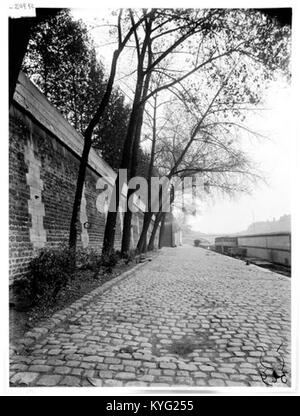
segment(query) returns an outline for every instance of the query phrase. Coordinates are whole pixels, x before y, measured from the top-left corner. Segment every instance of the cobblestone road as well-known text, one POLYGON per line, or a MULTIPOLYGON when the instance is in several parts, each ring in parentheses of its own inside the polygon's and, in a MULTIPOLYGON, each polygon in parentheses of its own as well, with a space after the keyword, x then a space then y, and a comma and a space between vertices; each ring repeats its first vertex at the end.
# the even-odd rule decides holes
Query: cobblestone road
POLYGON ((246 266, 244 262, 193 247, 166 248, 151 262, 143 266, 136 274, 121 281, 74 312, 73 316, 62 322, 27 348, 10 358, 10 380, 11 386, 234 386, 265 386, 260 373, 268 384, 279 387, 290 385, 290 280, 281 275, 265 271, 254 266, 246 266), (286 378, 275 378, 286 373, 286 378), (271 377, 274 368, 275 380, 271 377))

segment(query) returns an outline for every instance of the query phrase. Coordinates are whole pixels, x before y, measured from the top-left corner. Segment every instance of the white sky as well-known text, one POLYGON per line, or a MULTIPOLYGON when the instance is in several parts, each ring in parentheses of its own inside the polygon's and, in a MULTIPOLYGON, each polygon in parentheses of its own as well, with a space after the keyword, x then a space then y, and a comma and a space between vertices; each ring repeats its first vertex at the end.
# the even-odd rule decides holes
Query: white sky
MULTIPOLYGON (((201 0, 202 7, 293 7, 294 22, 293 33, 294 40, 293 53, 294 68, 293 73, 293 107, 290 113, 287 109, 288 102, 285 98, 280 106, 280 99, 275 107, 278 109, 273 118, 274 126, 278 126, 277 133, 273 135, 274 145, 265 145, 272 148, 271 157, 266 148, 261 152, 256 150, 256 157, 264 159, 272 180, 272 189, 264 188, 253 195, 251 200, 242 198, 236 203, 226 204, 220 201, 210 214, 200 219, 198 226, 202 230, 226 232, 233 231, 233 226, 237 229, 244 229, 252 220, 251 206, 255 207, 254 211, 257 220, 280 215, 289 211, 289 205, 285 198, 291 196, 287 185, 290 171, 292 175, 293 225, 293 244, 294 254, 298 252, 300 244, 299 237, 300 222, 298 217, 300 209, 299 180, 299 146, 296 141, 300 133, 299 118, 299 103, 300 83, 298 77, 300 66, 299 46, 300 32, 300 9, 298 0, 201 0), (287 150, 291 150, 291 164, 289 164, 287 150), (289 129, 291 118, 293 122, 289 129)), ((8 205, 8 140, 4 140, 8 135, 8 123, 7 114, 8 90, 7 86, 8 74, 8 63, 4 62, 1 69, 3 85, 1 97, 2 104, 1 113, 5 118, 1 124, 1 162, 2 174, 0 178, 2 193, 4 197, 1 213, 2 224, 1 253, 2 277, 1 298, 1 332, 4 339, 8 340, 9 329, 8 324, 8 292, 7 288, 8 276, 8 205)), ((294 351, 292 367, 294 371, 294 381, 299 380, 299 344, 298 340, 299 328, 299 296, 300 290, 298 277, 300 273, 298 256, 292 256, 293 261, 292 298, 292 312, 293 320, 292 331, 294 351)), ((1 358, 0 363, 0 390, 3 395, 55 395, 58 390, 52 388, 36 389, 21 389, 9 388, 7 384, 8 376, 8 342, 1 342, 0 352, 1 358)), ((79 0, 34 0, 34 4, 41 7, 96 7, 100 4, 99 0, 87 0, 83 3, 79 0)), ((2 54, 5 61, 8 56, 8 40, 7 1, 1 3, 2 8, 0 15, 2 21, 0 26, 2 54)), ((152 7, 175 7, 182 6, 182 0, 162 1, 152 0, 152 7)), ((58 394, 78 395, 77 389, 67 389, 61 388, 58 394)), ((84 387, 81 391, 83 395, 99 395, 98 389, 87 391, 84 387)), ((188 7, 198 6, 200 2, 186 0, 183 6, 188 7)), ((293 383, 297 385, 289 394, 299 395, 299 383, 293 383)), ((118 388, 107 389, 107 394, 115 395, 118 388)), ((123 7, 134 7, 133 0, 129 4, 123 3, 123 7)), ((110 0, 109 5, 120 6, 115 0, 110 0)), ((145 0, 139 0, 139 7, 144 6, 145 0)), ((276 392, 279 396, 284 393, 276 392)), ((127 390, 128 395, 131 391, 127 390)))
POLYGON ((277 83, 268 94, 265 106, 271 109, 263 112, 263 117, 253 117, 249 121, 255 130, 267 135, 269 139, 254 139, 245 146, 253 161, 259 165, 260 169, 264 172, 267 184, 262 183, 253 191, 252 195, 240 195, 234 200, 215 198, 215 203, 203 208, 203 215, 191 218, 189 222, 194 230, 210 233, 227 233, 245 230, 253 221, 264 221, 269 219, 278 218, 282 215, 291 213, 291 200, 290 196, 291 188, 291 176, 292 120, 291 101, 289 88, 277 83))
MULTIPOLYGON (((253 191, 252 195, 239 195, 233 200, 223 197, 214 197, 214 202, 210 201, 203 208, 201 215, 190 218, 189 222, 194 230, 209 233, 229 233, 244 230, 249 226, 251 222, 272 219, 291 212, 290 205, 290 177, 292 134, 292 118, 290 88, 282 80, 275 82, 266 93, 265 103, 264 107, 269 108, 257 115, 249 117, 247 124, 260 133, 266 135, 269 139, 251 139, 245 134, 243 148, 251 155, 251 159, 261 168, 269 184, 262 184, 253 191)), ((114 46, 106 44, 109 38, 105 36, 108 28, 98 28, 90 31, 97 47, 97 53, 108 70, 114 46)), ((103 8, 99 9, 72 9, 75 18, 80 18, 89 25, 101 24, 101 19, 106 18, 110 15, 109 9, 103 8)), ((122 68, 122 63, 118 66, 122 68)))

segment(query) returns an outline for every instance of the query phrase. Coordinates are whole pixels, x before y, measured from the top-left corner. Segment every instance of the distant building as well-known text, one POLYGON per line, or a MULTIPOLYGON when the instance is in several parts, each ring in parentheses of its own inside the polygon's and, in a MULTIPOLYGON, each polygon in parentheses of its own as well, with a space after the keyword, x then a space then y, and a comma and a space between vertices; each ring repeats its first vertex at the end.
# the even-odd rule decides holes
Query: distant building
POLYGON ((282 215, 277 221, 274 217, 272 221, 261 221, 253 223, 248 227, 245 233, 248 234, 268 233, 279 232, 290 232, 291 230, 291 215, 282 215))

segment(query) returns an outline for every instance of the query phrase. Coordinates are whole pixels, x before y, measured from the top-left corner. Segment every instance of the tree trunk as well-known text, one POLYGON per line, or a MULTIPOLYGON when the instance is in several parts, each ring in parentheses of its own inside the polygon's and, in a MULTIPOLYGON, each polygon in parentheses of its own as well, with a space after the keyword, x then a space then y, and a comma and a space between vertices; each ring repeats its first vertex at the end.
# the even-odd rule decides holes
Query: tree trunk
POLYGON ((81 203, 83 189, 85 178, 86 169, 88 165, 88 161, 90 149, 92 144, 91 136, 85 138, 83 151, 80 163, 77 181, 72 213, 70 225, 69 242, 69 247, 74 253, 76 249, 77 237, 77 229, 78 215, 81 203))
POLYGON ((69 248, 73 251, 75 256, 77 240, 77 229, 78 215, 80 207, 87 166, 88 166, 89 153, 92 145, 92 137, 94 129, 99 121, 105 110, 109 102, 113 86, 116 70, 117 61, 120 51, 116 50, 114 53, 112 62, 110 75, 104 95, 98 108, 96 112, 85 131, 84 138, 84 143, 82 156, 80 162, 79 170, 77 180, 75 195, 70 225, 69 242, 69 248))
POLYGON ((163 213, 161 217, 161 223, 159 237, 158 248, 162 248, 162 240, 163 234, 165 227, 165 221, 166 213, 163 213))
MULTIPOLYGON (((141 92, 140 93, 140 97, 143 104, 141 105, 139 101, 137 122, 133 145, 132 152, 131 164, 129 166, 129 170, 130 178, 136 176, 137 169, 138 165, 138 155, 140 147, 140 139, 143 122, 143 119, 145 104, 144 100, 148 93, 151 75, 151 72, 148 72, 146 76, 144 84, 141 92)), ((128 201, 130 197, 134 192, 133 190, 129 190, 127 198, 127 210, 125 214, 124 219, 122 242, 122 246, 121 251, 123 254, 128 252, 130 248, 131 227, 132 213, 128 208, 128 201)), ((139 69, 142 70, 142 83, 144 78, 143 65, 146 49, 148 47, 148 67, 152 62, 152 55, 150 38, 151 24, 147 28, 144 43, 144 55, 141 54, 139 65, 139 69)))
POLYGON ((156 125, 157 103, 157 93, 154 97, 153 117, 152 136, 152 141, 151 154, 148 173, 147 179, 148 183, 148 208, 149 212, 144 214, 143 226, 136 249, 138 253, 145 252, 147 247, 147 235, 148 229, 151 223, 151 219, 153 214, 150 210, 151 210, 151 179, 153 171, 154 159, 155 154, 156 138, 156 125))
MULTIPOLYGON (((135 139, 133 144, 132 161, 131 165, 129 168, 129 178, 136 176, 138 161, 138 154, 139 146, 141 131, 143 120, 143 112, 144 108, 139 108, 139 112, 137 120, 135 139)), ((124 219, 122 241, 122 245, 121 250, 122 254, 126 253, 130 250, 131 230, 132 212, 128 208, 128 202, 130 197, 134 192, 134 190, 130 189, 127 196, 127 211, 125 212, 124 219)))
MULTIPOLYGON (((128 191, 126 205, 127 209, 124 215, 123 231, 122 238, 121 250, 122 254, 129 252, 130 248, 131 232, 131 228, 132 212, 128 208, 128 203, 129 199, 134 193, 134 189, 129 189, 128 191)), ((128 164, 128 175, 129 179, 136 175, 137 165, 138 161, 137 160, 137 155, 135 149, 136 145, 139 141, 138 136, 140 137, 142 120, 141 119, 141 110, 139 108, 138 113, 135 137, 133 145, 132 158, 131 157, 132 162, 130 167, 128 164)))
MULTIPOLYGON (((123 169, 127 169, 128 174, 128 169, 131 165, 133 138, 135 135, 136 125, 138 112, 137 105, 140 99, 142 86, 138 83, 136 88, 134 104, 131 113, 126 135, 126 138, 124 143, 122 160, 120 168, 123 169)), ((117 216, 119 207, 119 198, 117 198, 116 203, 115 212, 108 212, 105 228, 104 239, 102 251, 103 254, 109 254, 113 252, 114 246, 117 216)), ((119 174, 118 172, 116 181, 115 186, 116 196, 119 192, 119 174)), ((126 217, 127 209, 129 207, 126 207, 126 211, 124 217, 123 234, 125 223, 128 230, 128 225, 126 217)))
POLYGON ((139 254, 146 251, 147 247, 147 234, 150 224, 151 224, 152 212, 148 212, 144 214, 143 225, 141 233, 136 248, 137 253, 139 253, 139 254))
MULTIPOLYGON (((157 213, 154 224, 150 239, 149 238, 148 250, 152 250, 154 249, 154 245, 156 233, 158 229, 159 224, 162 220, 162 224, 161 227, 164 223, 166 214, 167 213, 162 211, 163 207, 161 203, 160 206, 160 211, 157 213)), ((172 204, 174 201, 175 195, 174 188, 172 188, 170 196, 170 203, 172 204)), ((159 244, 159 248, 161 248, 161 240, 160 238, 159 244)))
MULTIPOLYGON (((143 86, 145 75, 143 68, 144 59, 147 45, 148 45, 150 33, 147 33, 145 37, 143 48, 138 60, 137 80, 133 104, 123 149, 121 169, 127 169, 128 175, 128 179, 135 175, 137 162, 137 150, 139 147, 139 138, 141 129, 144 105, 140 106, 141 99, 144 94, 145 88, 148 92, 147 78, 150 80, 150 74, 148 74, 145 83, 143 86)), ((128 209, 128 199, 133 192, 134 191, 129 191, 127 197, 126 209, 124 217, 122 243, 122 254, 128 251, 130 247, 131 223, 132 214, 128 209)), ((117 214, 109 212, 108 215, 105 230, 105 235, 111 235, 110 239, 104 241, 103 250, 104 253, 111 252, 113 251, 117 214)), ((116 211, 118 211, 119 203, 116 206, 116 211)))
MULTIPOLYGON (((114 82, 116 71, 118 58, 132 34, 141 23, 142 23, 143 19, 139 20, 128 32, 122 42, 121 37, 121 22, 122 10, 121 8, 118 19, 118 34, 119 40, 118 49, 114 50, 111 66, 110 73, 106 89, 104 95, 96 112, 90 122, 84 134, 85 139, 83 153, 80 163, 79 173, 78 176, 72 215, 70 226, 69 246, 75 254, 76 249, 77 235, 77 219, 82 196, 82 192, 84 183, 86 170, 88 163, 89 152, 92 144, 92 137, 94 129, 99 122, 106 109, 110 99, 114 82)), ((113 246, 114 237, 117 212, 109 212, 107 218, 104 241, 104 246, 113 246)), ((117 177, 116 186, 119 182, 119 177, 117 177)), ((117 185, 117 192, 119 188, 117 185)), ((118 192, 116 194, 118 197, 118 192)))
POLYGON ((156 234, 161 220, 162 218, 162 212, 158 212, 155 219, 153 227, 149 241, 148 246, 148 250, 151 251, 154 249, 154 246, 156 234))
MULTIPOLYGON (((116 211, 110 212, 111 211, 108 212, 105 227, 104 238, 103 243, 102 254, 105 255, 111 255, 113 250, 114 246, 115 233, 118 210, 116 208, 116 211)), ((119 204, 119 200, 120 196, 119 191, 119 185, 120 179, 118 173, 116 180, 114 187, 115 187, 114 192, 116 192, 116 205, 118 208, 119 204)))

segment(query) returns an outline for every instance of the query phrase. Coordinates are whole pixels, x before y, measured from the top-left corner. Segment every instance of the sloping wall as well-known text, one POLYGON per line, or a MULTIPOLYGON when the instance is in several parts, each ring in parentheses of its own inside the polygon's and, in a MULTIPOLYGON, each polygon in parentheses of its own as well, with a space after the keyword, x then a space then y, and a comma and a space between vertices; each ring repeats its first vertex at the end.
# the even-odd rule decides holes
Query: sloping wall
MULTIPOLYGON (((36 255, 38 249, 45 247, 56 247, 63 243, 67 243, 78 169, 83 146, 83 138, 63 117, 25 75, 21 73, 18 82, 10 112, 9 145, 9 213, 10 283, 26 274, 30 259, 36 255)), ((96 186, 98 179, 103 176, 111 189, 116 175, 112 168, 92 149, 89 158, 89 166, 87 171, 79 219, 78 242, 79 246, 92 248, 101 251, 105 224, 105 215, 99 212, 96 205, 97 198, 100 192, 96 186), (83 225, 88 223, 88 228, 83 225)), ((132 247, 136 244, 142 225, 143 214, 140 207, 139 213, 133 214, 132 239, 132 247)), ((115 249, 120 248, 121 232, 122 225, 120 215, 118 217, 115 249)))

